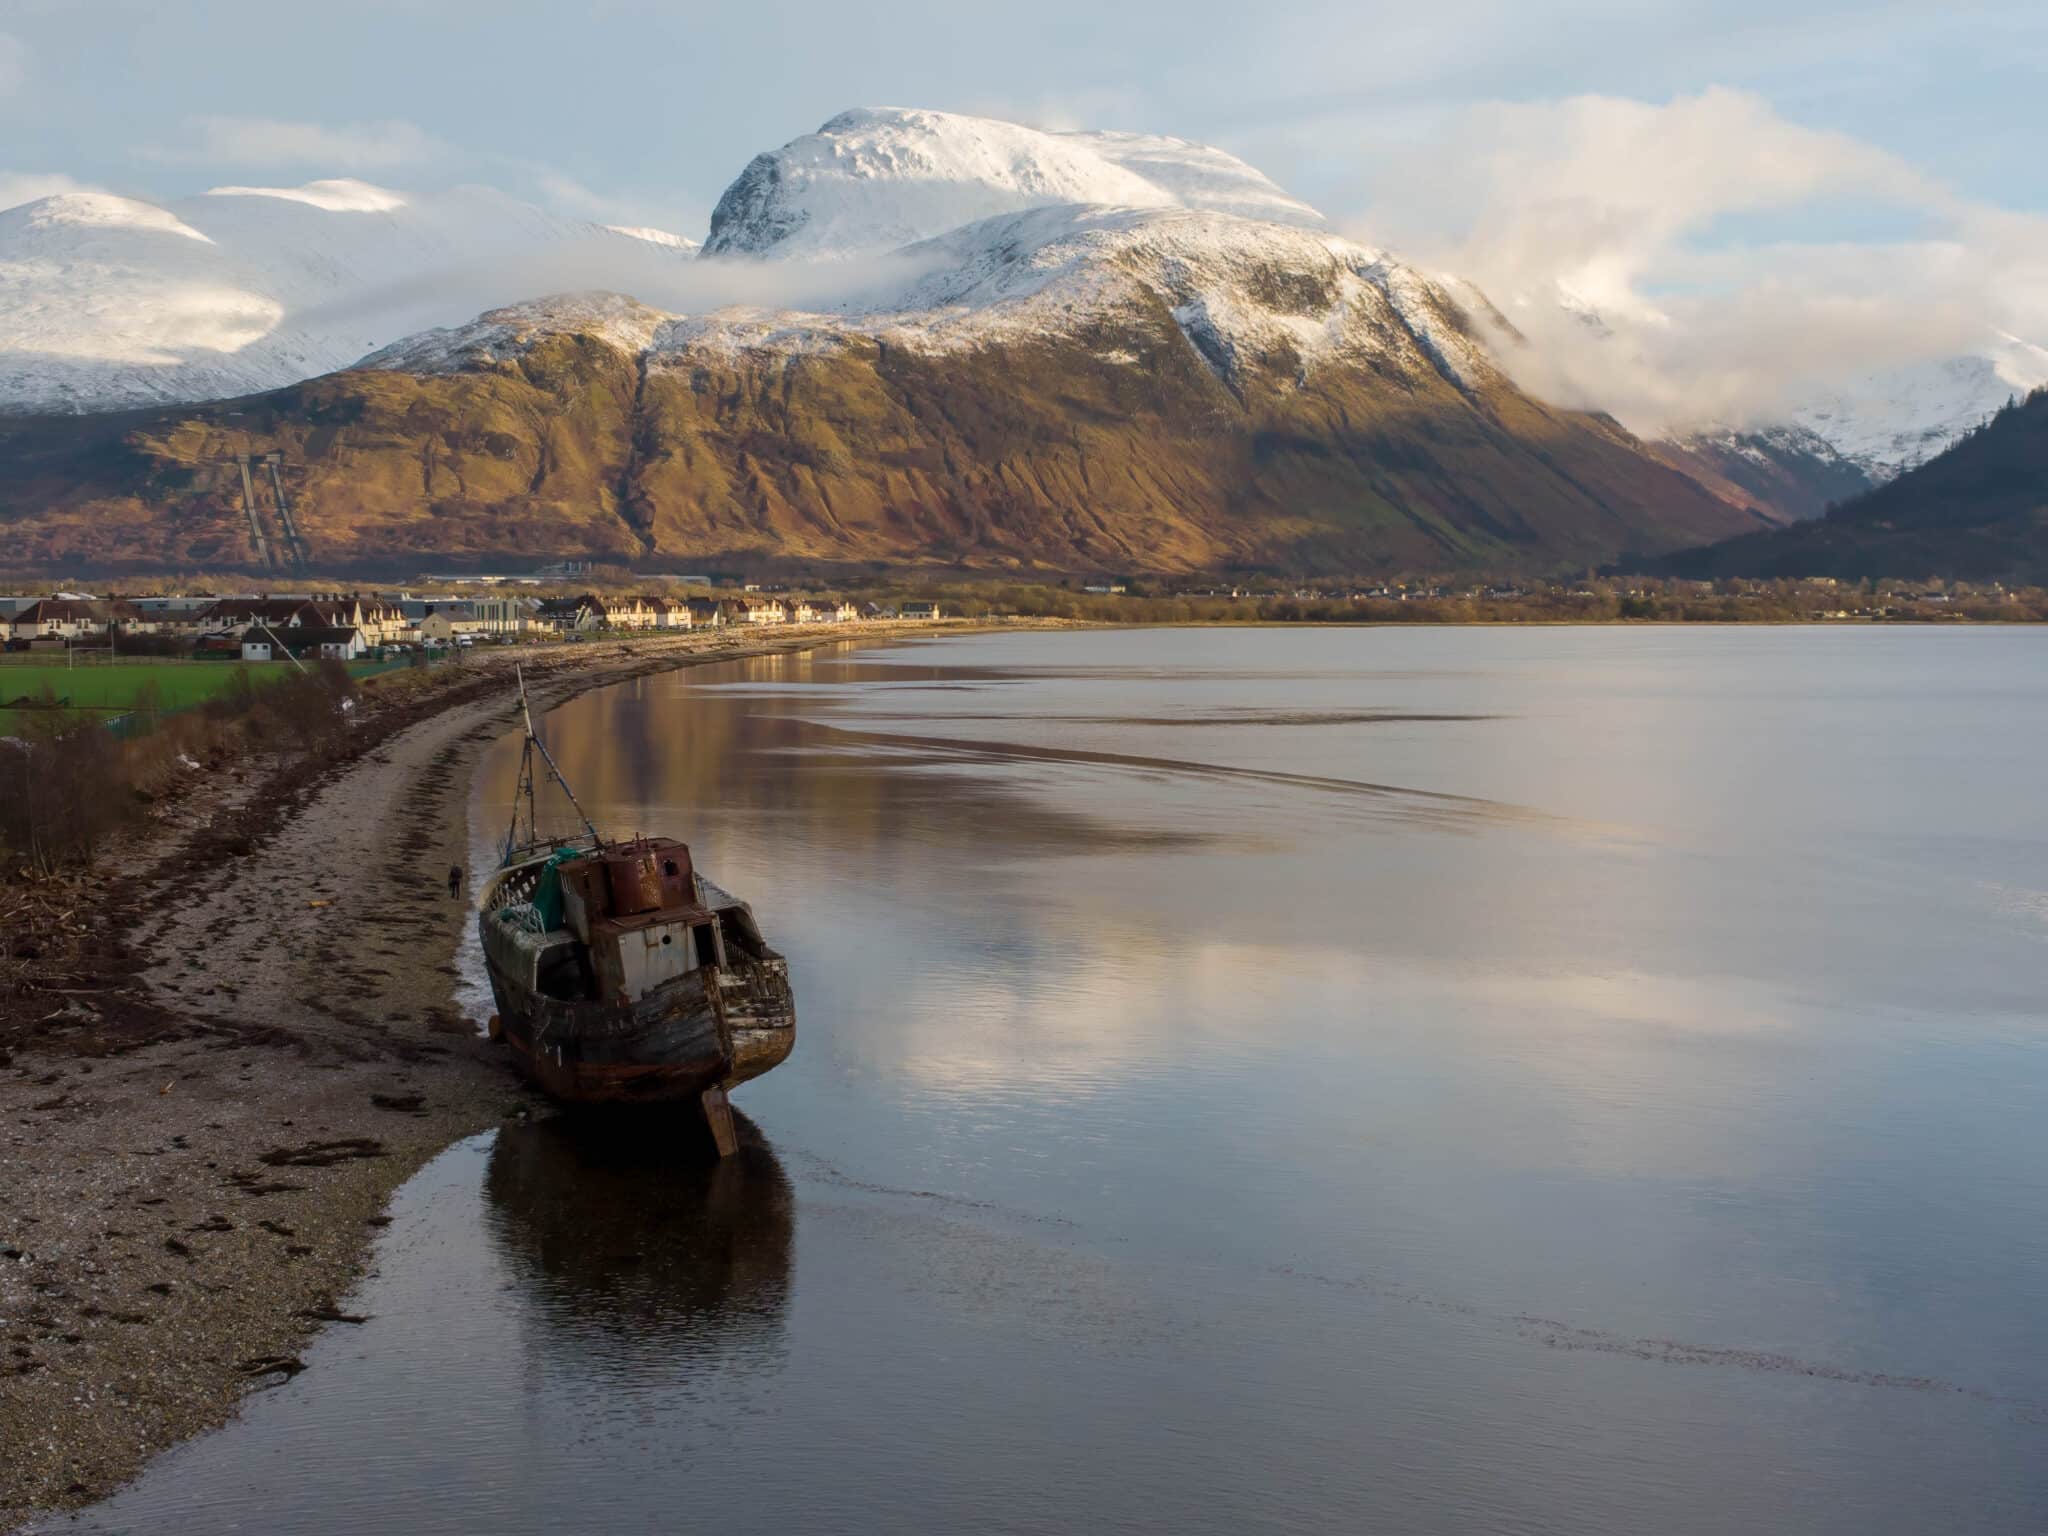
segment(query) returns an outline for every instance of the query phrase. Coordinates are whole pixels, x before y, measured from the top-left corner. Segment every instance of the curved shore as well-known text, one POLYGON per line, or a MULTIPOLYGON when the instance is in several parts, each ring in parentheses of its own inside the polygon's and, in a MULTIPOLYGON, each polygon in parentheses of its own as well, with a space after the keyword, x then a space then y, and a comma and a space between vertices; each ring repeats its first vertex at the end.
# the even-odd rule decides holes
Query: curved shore
POLYGON ((523 660, 536 706, 656 671, 934 630, 929 623, 650 639, 476 654, 443 688, 401 710, 371 709, 349 752, 313 771, 258 773, 202 790, 146 843, 102 864, 105 940, 129 974, 108 977, 90 1011, 147 1013, 143 1043, 26 1044, 0 1072, 0 1349, 0 1530, 105 1496, 160 1451, 231 1416, 243 1394, 295 1373, 298 1349, 358 1277, 390 1192, 455 1139, 541 1108, 457 1008, 455 955, 469 928, 470 904, 447 893, 446 869, 468 863, 471 775, 485 748, 517 727, 510 662, 523 660))

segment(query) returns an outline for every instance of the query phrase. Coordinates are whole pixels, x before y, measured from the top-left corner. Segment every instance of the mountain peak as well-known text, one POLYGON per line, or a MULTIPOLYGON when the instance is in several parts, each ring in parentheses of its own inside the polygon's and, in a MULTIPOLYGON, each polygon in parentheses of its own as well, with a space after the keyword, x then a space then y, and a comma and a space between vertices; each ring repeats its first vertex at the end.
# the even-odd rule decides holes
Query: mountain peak
POLYGON ((103 192, 80 191, 54 194, 7 211, 9 218, 31 229, 75 228, 135 231, 148 234, 170 234, 203 243, 212 243, 208 236, 186 224, 168 210, 149 203, 103 192))
POLYGON ((902 247, 989 218, 1057 205, 1195 209, 1312 228, 1322 228, 1321 216, 1252 167, 1221 150, 1169 137, 1123 133, 1051 132, 1000 120, 925 109, 876 107, 850 109, 778 150, 758 156, 722 195, 712 217, 707 253, 836 256, 902 247))

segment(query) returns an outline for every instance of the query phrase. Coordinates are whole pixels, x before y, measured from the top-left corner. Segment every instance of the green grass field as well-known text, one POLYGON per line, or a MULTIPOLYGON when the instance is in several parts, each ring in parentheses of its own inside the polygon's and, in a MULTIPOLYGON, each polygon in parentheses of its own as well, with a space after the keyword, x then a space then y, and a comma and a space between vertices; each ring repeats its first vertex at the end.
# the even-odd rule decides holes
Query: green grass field
MULTIPOLYGON (((154 663, 101 663, 74 666, 39 660, 0 664, 0 710, 22 698, 39 699, 45 684, 74 710, 117 713, 133 707, 138 693, 151 683, 157 687, 158 707, 168 710, 194 706, 218 694, 243 664, 236 661, 185 661, 154 663)), ((252 679, 260 685, 292 670, 272 664, 248 667, 252 679)))

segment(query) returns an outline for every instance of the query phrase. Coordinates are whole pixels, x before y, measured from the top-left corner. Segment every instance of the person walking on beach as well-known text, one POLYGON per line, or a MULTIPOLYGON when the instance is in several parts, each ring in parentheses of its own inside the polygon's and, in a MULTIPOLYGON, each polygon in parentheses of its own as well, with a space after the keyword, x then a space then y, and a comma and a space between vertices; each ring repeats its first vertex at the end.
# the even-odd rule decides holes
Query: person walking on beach
POLYGON ((458 865, 451 865, 448 875, 448 886, 450 899, 459 899, 461 894, 463 875, 462 867, 458 865))

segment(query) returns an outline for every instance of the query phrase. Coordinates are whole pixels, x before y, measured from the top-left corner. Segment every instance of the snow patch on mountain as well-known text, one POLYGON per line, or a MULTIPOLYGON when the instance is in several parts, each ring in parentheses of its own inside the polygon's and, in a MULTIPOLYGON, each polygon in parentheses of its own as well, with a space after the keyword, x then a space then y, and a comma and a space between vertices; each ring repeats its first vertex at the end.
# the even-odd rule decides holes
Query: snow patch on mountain
POLYGON ((1182 208, 1112 208, 1085 205, 1039 208, 972 223, 901 252, 909 278, 894 289, 820 312, 745 305, 667 316, 618 296, 573 295, 492 312, 475 323, 389 347, 366 360, 366 366, 433 372, 503 365, 545 336, 581 329, 643 354, 651 371, 692 367, 709 357, 735 362, 751 354, 803 355, 874 344, 933 354, 1084 338, 1094 356, 1113 365, 1139 365, 1143 352, 1115 340, 1169 316, 1187 342, 1225 383, 1235 388, 1254 364, 1302 383, 1325 365, 1366 360, 1422 379, 1437 374, 1470 391, 1500 378, 1464 307, 1440 284, 1377 251, 1330 235, 1182 208))
MULTIPOLYGON (((1232 383, 1248 358, 1291 359, 1302 376, 1336 357, 1407 355, 1408 361, 1446 372, 1467 388, 1494 376, 1483 349, 1462 332, 1462 313, 1443 291, 1380 252, 1333 236, 1182 208, 1144 209, 1082 206, 1042 208, 985 220, 907 248, 903 256, 926 272, 890 298, 830 316, 791 317, 783 328, 815 346, 823 333, 858 335, 929 353, 1029 343, 1139 319, 1163 306, 1210 365, 1232 383)), ((730 350, 761 346, 771 336, 758 313, 730 331, 706 316, 687 329, 692 344, 730 350)))
POLYGON ((1872 373, 1807 401, 1791 413, 1791 420, 1826 439, 1880 482, 1935 456, 1988 419, 2013 398, 2048 383, 2048 349, 2002 332, 1993 334, 1982 352, 1872 373))
POLYGON ((650 346, 657 332, 674 317, 620 294, 577 293, 546 297, 488 311, 467 325, 433 329, 386 347, 362 359, 358 367, 426 374, 486 368, 512 361, 543 341, 561 335, 590 335, 636 357, 650 346))
POLYGON ((341 368, 398 337, 467 320, 492 300, 515 300, 621 264, 644 272, 650 251, 686 261, 690 250, 556 215, 483 187, 411 195, 344 179, 291 188, 227 187, 164 206, 97 193, 65 193, 0 212, 0 411, 94 410, 225 397, 275 388, 341 368))
POLYGON ((32 232, 72 231, 89 250, 95 231, 130 231, 151 234, 168 234, 203 243, 212 243, 205 234, 185 223, 167 209, 141 201, 99 192, 73 192, 58 194, 17 207, 19 227, 32 232))
POLYGON ((1322 217, 1251 167, 1219 150, 1175 139, 1135 134, 1055 133, 990 119, 916 109, 876 108, 847 111, 778 150, 757 157, 724 193, 713 213, 706 253, 832 256, 898 248, 994 217, 1047 206, 1182 207, 1317 227, 1322 217))
POLYGON ((605 227, 608 232, 653 245, 667 247, 686 253, 693 253, 699 249, 699 242, 672 232, 653 227, 609 225, 605 227))

